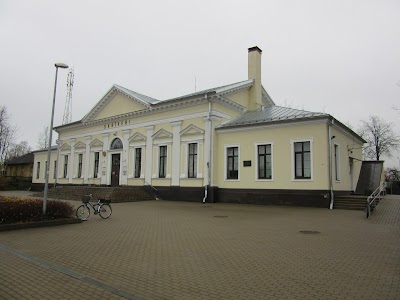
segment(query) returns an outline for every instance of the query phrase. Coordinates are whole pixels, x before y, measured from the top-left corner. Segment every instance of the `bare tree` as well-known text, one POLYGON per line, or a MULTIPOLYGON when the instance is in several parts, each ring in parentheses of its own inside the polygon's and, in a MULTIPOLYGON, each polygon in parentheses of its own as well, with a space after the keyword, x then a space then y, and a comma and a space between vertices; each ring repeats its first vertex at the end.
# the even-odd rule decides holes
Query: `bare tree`
POLYGON ((49 144, 49 126, 44 126, 42 131, 40 133, 38 137, 37 145, 39 149, 44 149, 48 148, 49 144))
POLYGON ((9 146, 10 146, 16 137, 17 127, 12 125, 10 122, 10 116, 7 111, 7 108, 4 106, 0 106, 0 173, 3 173, 5 164, 5 160, 7 159, 9 146))
POLYGON ((22 141, 18 144, 14 144, 10 145, 8 152, 8 159, 19 157, 24 155, 32 151, 31 147, 29 146, 27 141, 22 141))
POLYGON ((391 151, 397 148, 400 144, 400 138, 394 134, 393 129, 393 123, 389 123, 377 116, 370 116, 368 121, 360 121, 363 123, 359 129, 359 135, 367 141, 367 143, 363 149, 363 153, 365 158, 379 160, 382 155, 391 156, 391 151))
POLYGON ((386 181, 400 181, 400 171, 395 168, 386 168, 385 173, 385 177, 386 181))

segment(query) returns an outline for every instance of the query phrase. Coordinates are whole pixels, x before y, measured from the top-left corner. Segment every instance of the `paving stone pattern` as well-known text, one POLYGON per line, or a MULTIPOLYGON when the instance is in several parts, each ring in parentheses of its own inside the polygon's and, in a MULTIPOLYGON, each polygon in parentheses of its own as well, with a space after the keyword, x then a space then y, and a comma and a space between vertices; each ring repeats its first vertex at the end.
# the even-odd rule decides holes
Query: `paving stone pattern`
MULTIPOLYGON (((388 196, 379 205, 368 220, 361 211, 333 210, 326 209, 228 204, 212 204, 153 201, 112 204, 113 213, 110 219, 104 220, 92 214, 88 221, 78 224, 44 228, 37 228, 0 233, 0 298, 11 299, 91 299, 329 299, 400 299, 400 197, 388 196), (79 276, 70 276, 51 266, 60 267, 79 276), (299 231, 317 231, 320 233, 304 234, 299 231), (35 259, 45 263, 31 263, 35 259), (113 289, 122 293, 113 293, 113 289)), ((76 207, 81 203, 72 201, 76 207)))

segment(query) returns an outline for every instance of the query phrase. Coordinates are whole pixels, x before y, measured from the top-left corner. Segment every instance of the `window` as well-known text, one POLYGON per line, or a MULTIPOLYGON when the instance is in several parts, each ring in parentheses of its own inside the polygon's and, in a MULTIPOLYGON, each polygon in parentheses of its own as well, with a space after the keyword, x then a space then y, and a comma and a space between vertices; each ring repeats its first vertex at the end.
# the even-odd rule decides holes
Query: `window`
POLYGON ((46 178, 46 174, 48 174, 49 170, 48 166, 48 162, 46 160, 45 162, 45 171, 44 178, 46 178))
POLYGON ((135 151, 135 164, 134 177, 136 178, 140 178, 141 174, 141 161, 142 149, 140 148, 136 148, 135 151))
POLYGON ((68 155, 64 155, 64 172, 63 177, 66 178, 67 178, 68 172, 68 155))
POLYGON ((37 162, 37 170, 35 171, 37 171, 36 175, 36 179, 39 179, 40 171, 40 162, 37 162))
POLYGON ((112 142, 110 148, 111 150, 122 149, 123 149, 123 145, 122 141, 118 138, 115 138, 112 142))
POLYGON ((264 145, 259 145, 257 146, 258 164, 258 179, 271 179, 272 177, 272 170, 271 149, 271 144, 268 144, 264 145))
POLYGON ((339 149, 339 145, 335 144, 334 147, 334 155, 335 173, 335 177, 336 181, 340 181, 340 162, 339 149))
POLYGON ((99 161, 99 152, 95 152, 94 155, 94 178, 98 178, 99 161))
POLYGON ((188 146, 188 178, 197 178, 197 143, 190 143, 188 146))
POLYGON ((83 155, 82 153, 78 155, 78 178, 81 178, 82 176, 82 167, 83 155))
POLYGON ((57 178, 56 177, 57 171, 57 160, 55 160, 54 163, 54 168, 53 179, 57 178))
POLYGON ((160 146, 159 148, 160 152, 159 159, 159 178, 165 178, 166 176, 167 155, 167 146, 160 146))
POLYGON ((226 178, 229 179, 238 179, 238 147, 228 147, 227 150, 227 174, 226 178))
POLYGON ((295 179, 311 179, 311 159, 310 142, 308 141, 306 142, 295 142, 294 145, 294 152, 295 172, 295 179))

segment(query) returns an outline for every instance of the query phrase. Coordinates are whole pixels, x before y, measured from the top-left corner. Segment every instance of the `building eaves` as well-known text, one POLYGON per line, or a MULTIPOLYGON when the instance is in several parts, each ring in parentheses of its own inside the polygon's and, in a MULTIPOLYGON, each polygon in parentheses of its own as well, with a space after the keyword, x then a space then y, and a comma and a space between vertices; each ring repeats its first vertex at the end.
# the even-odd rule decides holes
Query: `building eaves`
POLYGON ((16 165, 27 164, 31 164, 34 162, 34 158, 33 151, 22 156, 16 158, 10 159, 12 160, 7 161, 7 165, 16 165))
MULTIPOLYGON (((44 148, 42 149, 36 150, 31 153, 45 152, 48 151, 48 148, 44 148)), ((58 146, 57 145, 53 145, 52 147, 51 145, 51 151, 57 150, 58 148, 58 146)))
POLYGON ((271 106, 266 108, 253 111, 249 111, 244 113, 236 118, 218 126, 217 128, 224 128, 246 126, 258 124, 266 124, 278 122, 285 122, 299 120, 318 118, 330 116, 327 114, 307 111, 277 106, 271 106))

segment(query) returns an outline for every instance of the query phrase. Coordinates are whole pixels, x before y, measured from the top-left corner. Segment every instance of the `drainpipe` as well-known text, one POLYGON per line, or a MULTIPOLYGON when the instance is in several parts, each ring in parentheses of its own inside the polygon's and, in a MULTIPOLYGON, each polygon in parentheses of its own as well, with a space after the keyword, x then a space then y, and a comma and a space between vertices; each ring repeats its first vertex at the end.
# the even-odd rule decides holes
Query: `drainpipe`
POLYGON ((205 194, 202 202, 205 203, 208 196, 208 189, 210 185, 211 181, 211 165, 212 143, 211 145, 212 139, 212 134, 211 111, 212 107, 211 106, 211 100, 207 97, 207 93, 205 96, 205 99, 208 99, 208 115, 207 120, 211 123, 207 125, 210 126, 209 139, 209 155, 207 164, 208 174, 208 182, 205 186, 205 194))
POLYGON ((334 121, 335 120, 331 119, 331 123, 328 126, 328 132, 329 156, 329 164, 328 162, 329 170, 329 176, 330 196, 330 205, 329 209, 333 209, 334 199, 333 185, 332 170, 332 138, 333 140, 334 136, 332 136, 331 128, 334 123, 334 121))

